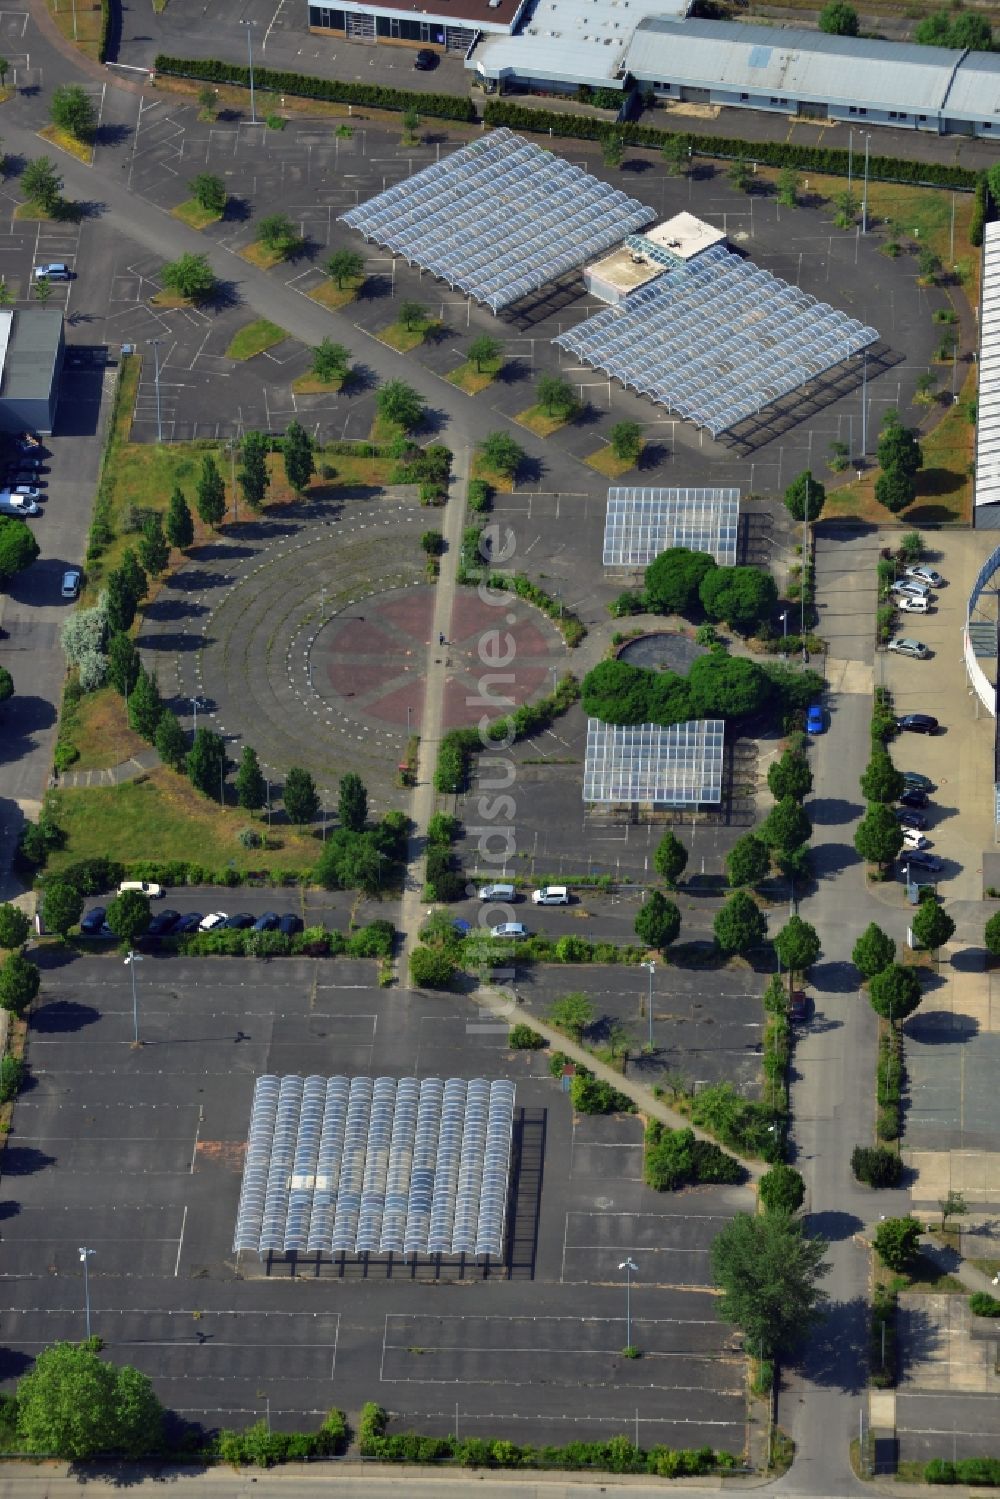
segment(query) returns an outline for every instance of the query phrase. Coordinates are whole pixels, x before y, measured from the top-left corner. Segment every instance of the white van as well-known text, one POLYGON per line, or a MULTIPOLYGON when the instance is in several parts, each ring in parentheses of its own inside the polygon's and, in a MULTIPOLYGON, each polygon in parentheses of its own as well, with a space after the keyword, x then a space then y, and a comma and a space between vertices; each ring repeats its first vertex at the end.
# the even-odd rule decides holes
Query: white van
POLYGON ((536 890, 532 894, 533 903, 541 905, 568 905, 571 900, 566 886, 550 885, 536 890))
POLYGON ((151 899, 162 898, 166 893, 164 886, 154 882, 138 881, 123 881, 119 886, 117 892, 119 896, 127 892, 134 892, 142 894, 151 899))
POLYGON ((516 899, 516 892, 513 884, 505 883, 494 883, 480 888, 478 895, 480 900, 484 902, 499 902, 510 903, 516 899))
POLYGON ((19 516, 40 514, 40 508, 35 498, 27 495, 9 491, 0 491, 0 513, 19 516))

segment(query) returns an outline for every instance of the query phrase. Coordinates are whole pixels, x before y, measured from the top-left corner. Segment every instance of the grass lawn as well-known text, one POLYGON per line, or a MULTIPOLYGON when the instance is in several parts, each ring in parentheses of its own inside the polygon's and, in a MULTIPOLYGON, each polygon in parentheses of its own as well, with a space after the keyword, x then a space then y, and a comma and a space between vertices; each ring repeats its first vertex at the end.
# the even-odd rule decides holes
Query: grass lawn
MULTIPOLYGON (((223 808, 195 790, 185 778, 163 767, 138 780, 107 788, 56 791, 49 794, 55 822, 67 832, 67 846, 53 855, 47 868, 54 873, 72 861, 102 855, 124 862, 153 857, 164 860, 196 858, 202 864, 222 868, 231 860, 237 869, 302 869, 315 864, 319 851, 318 840, 287 828, 271 833, 277 849, 243 849, 237 840, 240 830, 252 824, 248 813, 239 808, 223 808)), ((253 825, 264 830, 259 818, 253 825)))
POLYGON ((54 210, 49 210, 37 203, 29 201, 16 204, 13 215, 14 219, 33 220, 60 221, 64 216, 64 211, 58 207, 54 210))
POLYGON ((205 209, 194 199, 189 199, 172 209, 171 214, 198 231, 221 219, 222 215, 209 209, 205 209))
POLYGON ((310 298, 330 310, 338 310, 356 299, 366 278, 362 275, 349 281, 341 288, 332 280, 326 280, 307 294, 310 298))
POLYGON ((400 322, 396 322, 379 329, 376 336, 384 343, 401 353, 409 352, 423 343, 428 335, 442 326, 438 320, 429 319, 424 321, 415 322, 408 328, 400 322))
POLYGON ((167 309, 177 309, 195 306, 193 299, 163 289, 153 295, 150 299, 150 305, 167 309))
POLYGON ((81 52, 99 62, 99 57, 102 21, 100 6, 88 9, 81 4, 74 6, 72 0, 48 0, 49 12, 62 35, 75 44, 81 52))
POLYGON ((492 469, 484 462, 480 455, 476 454, 473 459, 470 475, 470 478, 483 480, 496 490, 504 492, 512 492, 514 485, 514 481, 512 477, 492 469))
POLYGON ((515 415, 514 420, 527 428, 538 436, 544 438, 572 422, 573 418, 557 415, 552 415, 547 412, 540 405, 536 404, 515 415))
POLYGON ((959 1294, 969 1294, 968 1289, 957 1278, 942 1270, 930 1260, 919 1254, 911 1270, 903 1274, 892 1276, 891 1281, 894 1288, 902 1293, 959 1294))
POLYGON ((475 395, 488 387, 499 373, 503 365, 503 360, 500 356, 497 360, 483 361, 482 369, 479 369, 474 361, 467 361, 454 370, 447 376, 447 380, 470 395, 475 395))
POLYGON ((638 467, 641 461, 642 443, 639 456, 634 460, 617 458, 611 445, 608 445, 585 459, 586 463, 600 473, 610 478, 615 479, 619 478, 629 471, 638 467))
POLYGON ((250 263, 267 271, 285 260, 289 252, 283 249, 271 250, 259 242, 255 242, 237 252, 240 256, 250 263))
POLYGON ((292 389, 298 394, 316 394, 335 393, 341 390, 345 382, 343 377, 336 377, 328 381, 321 380, 311 372, 294 379, 292 389))
POLYGON ((69 132, 51 123, 38 132, 42 139, 89 165, 93 162, 93 149, 91 145, 78 139, 69 132))
POLYGON ((285 339, 288 335, 284 329, 266 319, 258 319, 246 325, 235 334, 226 351, 226 357, 236 360, 245 360, 255 356, 285 339))
POLYGON ((113 687, 106 687, 82 697, 74 712, 74 724, 70 736, 79 753, 79 758, 70 768, 71 772, 109 768, 126 760, 149 745, 129 727, 123 699, 113 687))

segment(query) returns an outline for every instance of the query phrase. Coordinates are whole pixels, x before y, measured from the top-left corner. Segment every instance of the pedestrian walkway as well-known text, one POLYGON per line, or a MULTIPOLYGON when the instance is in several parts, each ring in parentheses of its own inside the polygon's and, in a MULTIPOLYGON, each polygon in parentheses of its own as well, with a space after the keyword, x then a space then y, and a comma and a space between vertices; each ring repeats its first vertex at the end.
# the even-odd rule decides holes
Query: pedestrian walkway
POLYGON ((134 780, 159 766, 161 762, 159 755, 154 748, 149 748, 112 767, 90 769, 54 775, 51 782, 52 786, 59 789, 79 789, 118 785, 124 782, 134 780))

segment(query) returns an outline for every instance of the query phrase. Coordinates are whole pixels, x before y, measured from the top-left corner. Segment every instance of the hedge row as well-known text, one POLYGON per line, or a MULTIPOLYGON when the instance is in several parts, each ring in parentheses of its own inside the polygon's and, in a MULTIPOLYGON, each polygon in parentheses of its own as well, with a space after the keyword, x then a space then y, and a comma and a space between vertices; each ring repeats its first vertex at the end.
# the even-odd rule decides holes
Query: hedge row
POLYGON ((277 931, 263 932, 227 928, 210 932, 160 939, 160 946, 193 956, 216 955, 262 957, 281 956, 300 956, 316 957, 345 955, 356 958, 390 958, 395 940, 395 928, 390 921, 378 919, 348 935, 319 925, 290 936, 277 931))
MULTIPOLYGON (((687 134, 683 135, 694 156, 740 159, 777 167, 788 166, 847 178, 849 157, 848 150, 773 141, 751 141, 707 135, 687 134)), ((564 137, 600 139, 609 133, 609 123, 598 118, 537 110, 497 100, 488 100, 483 117, 488 124, 564 137)), ((869 179, 973 191, 979 174, 966 168, 884 156, 871 156, 869 162, 869 179)), ((676 133, 641 125, 614 123, 613 134, 627 144, 658 149, 676 133)))
POLYGON ((958 1483, 992 1487, 1000 1485, 1000 1459, 982 1457, 954 1461, 935 1459, 928 1463, 924 1470, 924 1479, 929 1484, 950 1485, 958 1483))
POLYGON ((310 1459, 343 1454, 348 1444, 348 1431, 345 1413, 335 1408, 329 1412, 318 1430, 314 1432, 272 1430, 266 1421, 260 1420, 244 1430, 223 1429, 218 1433, 217 1450, 219 1458, 235 1467, 251 1465, 266 1468, 285 1462, 302 1462, 310 1459))
POLYGON ((636 1447, 630 1436, 622 1435, 606 1441, 573 1442, 563 1446, 527 1446, 500 1439, 429 1437, 414 1432, 386 1435, 387 1414, 383 1407, 370 1403, 363 1407, 357 1434, 362 1455, 392 1462, 433 1463, 449 1462, 464 1467, 582 1470, 653 1474, 662 1477, 694 1476, 737 1467, 738 1461, 733 1455, 708 1448, 676 1450, 661 1446, 645 1450, 636 1447))
POLYGON ((99 40, 98 61, 102 63, 107 61, 109 37, 111 26, 111 9, 110 0, 101 0, 101 27, 99 40))
MULTIPOLYGON (((258 90, 325 101, 358 104, 380 109, 402 111, 414 109, 421 115, 463 121, 475 121, 476 115, 471 98, 444 94, 426 94, 372 84, 349 82, 266 68, 254 67, 254 83, 258 90)), ((244 65, 212 59, 186 59, 157 54, 154 64, 155 72, 219 84, 230 84, 249 87, 249 68, 244 65)))

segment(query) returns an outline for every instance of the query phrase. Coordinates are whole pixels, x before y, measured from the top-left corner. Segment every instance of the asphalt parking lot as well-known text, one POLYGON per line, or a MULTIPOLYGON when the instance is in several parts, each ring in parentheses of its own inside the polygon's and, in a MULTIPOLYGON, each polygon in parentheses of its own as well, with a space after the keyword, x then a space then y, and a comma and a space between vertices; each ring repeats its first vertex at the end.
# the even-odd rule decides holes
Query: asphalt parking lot
POLYGON ((149 959, 139 975, 141 1048, 133 1049, 130 977, 119 965, 51 953, 29 1038, 30 1085, 19 1101, 3 1161, 3 1235, 9 1294, 2 1373, 10 1383, 53 1338, 82 1336, 81 1244, 96 1251, 89 1263, 92 1324, 111 1354, 149 1372, 165 1402, 206 1425, 249 1422, 269 1403, 275 1425, 313 1424, 332 1403, 354 1411, 369 1397, 422 1428, 547 1441, 639 1428, 640 1442, 744 1448, 745 1414, 743 1359, 705 1289, 708 1243, 732 1212, 750 1201, 744 1189, 701 1189, 674 1199, 651 1194, 641 1183, 640 1125, 636 1120, 576 1120, 541 1056, 508 1053, 505 1027, 471 1020, 450 1000, 374 988, 374 965, 339 959, 325 962, 149 959), (376 1263, 313 1275, 245 1257, 237 1268, 230 1251, 253 1081, 261 1071, 513 1077, 539 1156, 543 1187, 517 1199, 511 1278, 480 1279, 446 1264, 430 1310, 418 1276, 376 1263), (640 1361, 623 1360, 625 1302, 616 1266, 629 1253, 640 1267, 633 1281, 633 1337, 645 1354, 640 1361))
POLYGON ((1000 1455, 1000 1420, 995 1393, 973 1393, 950 1394, 940 1389, 917 1391, 902 1389, 896 1394, 896 1431, 899 1445, 898 1456, 900 1461, 925 1462, 937 1457, 953 1461, 965 1458, 1000 1455))
MULTIPOLYGON (((153 917, 165 909, 176 910, 182 915, 196 910, 204 914, 221 911, 231 914, 246 912, 258 916, 270 911, 300 915, 306 926, 322 924, 331 929, 347 932, 351 921, 362 926, 375 919, 394 919, 398 913, 395 903, 366 900, 356 892, 333 891, 295 886, 284 888, 260 887, 245 884, 237 887, 215 886, 185 886, 168 888, 164 897, 150 902, 153 917)), ((85 910, 107 905, 114 893, 110 892, 85 901, 85 910)))

